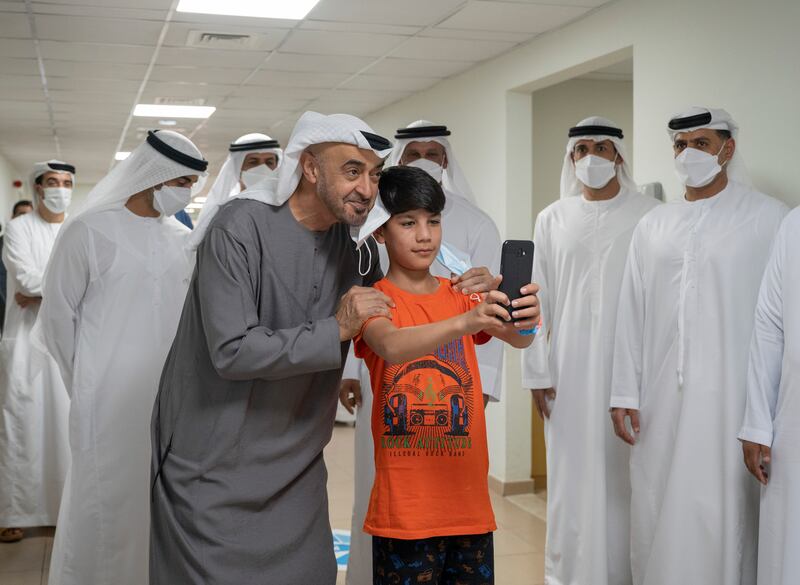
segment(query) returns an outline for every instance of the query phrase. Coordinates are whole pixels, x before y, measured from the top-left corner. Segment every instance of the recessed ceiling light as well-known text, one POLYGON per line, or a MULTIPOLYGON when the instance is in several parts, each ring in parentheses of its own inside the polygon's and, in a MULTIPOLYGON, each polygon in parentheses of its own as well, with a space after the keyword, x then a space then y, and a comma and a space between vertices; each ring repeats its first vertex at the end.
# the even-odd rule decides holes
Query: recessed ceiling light
POLYGON ((133 116, 157 118, 163 117, 186 118, 208 118, 213 114, 216 108, 212 106, 163 105, 155 104, 138 104, 134 110, 133 116))
POLYGON ((197 209, 195 210, 199 210, 203 208, 203 204, 197 203, 190 203, 187 207, 187 209, 192 210, 197 209))
POLYGON ((207 201, 207 197, 205 196, 197 196, 193 198, 193 202, 201 204, 206 202, 207 201))
POLYGON ((302 20, 320 0, 227 0, 223 2, 216 0, 180 0, 176 10, 180 12, 186 12, 221 15, 281 19, 302 20))
POLYGON ((115 160, 119 161, 124 160, 131 154, 129 151, 120 151, 115 154, 115 160))
POLYGON ((177 121, 173 120, 161 120, 160 119, 159 124, 165 126, 173 126, 177 125, 177 121))

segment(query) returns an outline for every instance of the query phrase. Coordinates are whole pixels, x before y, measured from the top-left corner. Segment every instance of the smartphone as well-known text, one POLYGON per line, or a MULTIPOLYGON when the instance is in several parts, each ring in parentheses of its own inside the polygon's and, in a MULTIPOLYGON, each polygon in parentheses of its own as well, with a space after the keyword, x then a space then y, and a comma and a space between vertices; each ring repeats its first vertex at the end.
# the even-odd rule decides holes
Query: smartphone
MULTIPOLYGON (((532 281, 532 277, 534 250, 534 243, 529 240, 507 240, 502 244, 501 267, 500 272, 503 277, 499 290, 507 295, 511 302, 522 297, 520 289, 532 281)), ((512 307, 504 307, 510 314, 512 307)))

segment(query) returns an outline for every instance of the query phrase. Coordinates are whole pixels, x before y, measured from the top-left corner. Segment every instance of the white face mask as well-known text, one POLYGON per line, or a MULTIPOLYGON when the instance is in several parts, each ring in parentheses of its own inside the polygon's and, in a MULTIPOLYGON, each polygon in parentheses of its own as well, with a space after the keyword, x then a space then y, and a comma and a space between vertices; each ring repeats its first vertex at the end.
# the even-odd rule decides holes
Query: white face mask
POLYGON ((273 178, 277 178, 278 174, 278 169, 270 169, 266 164, 262 164, 247 170, 242 171, 241 180, 245 187, 245 188, 249 188, 266 179, 273 178))
POLYGON ((60 214, 65 212, 71 201, 72 188, 59 187, 55 188, 43 188, 43 199, 42 201, 48 210, 55 214, 60 214))
POLYGON ((593 155, 587 155, 575 162, 575 172, 579 181, 586 186, 593 189, 600 189, 606 186, 616 175, 616 158, 612 161, 593 155))
POLYGON ((724 143, 717 155, 710 154, 694 148, 686 147, 674 160, 676 173, 683 184, 689 187, 698 188, 703 187, 712 182, 722 169, 718 161, 718 157, 726 145, 724 143))
POLYGON ((179 187, 164 185, 161 188, 154 191, 154 208, 165 216, 171 216, 182 210, 190 203, 192 190, 188 187, 179 187))
POLYGON ((357 248, 361 248, 374 231, 375 231, 387 222, 391 216, 383 204, 379 193, 376 197, 376 201, 373 207, 370 211, 364 224, 358 228, 357 233, 355 229, 351 230, 357 234, 351 237, 356 242, 357 248))
POLYGON ((380 195, 378 193, 374 206, 370 211, 364 224, 360 228, 351 227, 351 238, 355 241, 358 252, 358 267, 360 276, 366 276, 370 271, 372 264, 372 252, 370 247, 364 245, 374 232, 388 221, 391 217, 382 202, 380 195), (367 260, 365 264, 362 258, 362 251, 365 247, 367 251, 367 260))
POLYGON ((406 166, 418 168, 426 172, 439 183, 441 183, 444 169, 441 165, 431 160, 425 158, 421 158, 407 164, 406 166))

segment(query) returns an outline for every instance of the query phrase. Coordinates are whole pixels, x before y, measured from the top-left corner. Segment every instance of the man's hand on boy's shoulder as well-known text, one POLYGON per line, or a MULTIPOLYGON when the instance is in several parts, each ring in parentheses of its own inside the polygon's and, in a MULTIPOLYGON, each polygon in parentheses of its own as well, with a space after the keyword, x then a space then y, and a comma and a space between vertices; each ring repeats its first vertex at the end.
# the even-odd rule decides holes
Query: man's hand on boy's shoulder
POLYGON ((391 319, 390 307, 394 307, 394 303, 388 296, 376 289, 372 288, 353 286, 341 299, 335 315, 340 328, 340 341, 347 341, 358 335, 366 321, 375 317, 384 317, 391 319))
POLYGON ((497 289, 503 277, 492 275, 488 268, 484 267, 471 268, 471 269, 459 276, 454 276, 450 278, 453 285, 453 289, 465 295, 469 295, 475 293, 486 293, 497 289))

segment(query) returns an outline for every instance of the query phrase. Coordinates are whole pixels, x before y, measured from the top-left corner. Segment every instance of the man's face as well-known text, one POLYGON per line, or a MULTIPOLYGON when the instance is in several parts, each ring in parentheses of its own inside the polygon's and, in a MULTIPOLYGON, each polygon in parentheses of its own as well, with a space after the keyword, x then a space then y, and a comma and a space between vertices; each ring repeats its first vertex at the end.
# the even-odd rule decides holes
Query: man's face
POLYGON ((444 168, 447 168, 447 162, 445 150, 443 146, 437 142, 433 141, 423 142, 415 141, 409 143, 404 150, 400 162, 402 166, 423 158, 430 160, 438 164, 444 168))
POLYGON ((32 206, 28 205, 21 205, 17 206, 12 215, 12 219, 31 212, 33 210, 32 206))
POLYGON ((361 149, 354 145, 337 143, 319 144, 303 153, 302 161, 304 178, 316 186, 317 195, 337 221, 353 226, 360 226, 364 224, 376 198, 379 178, 384 161, 371 150, 361 149))
POLYGON ((36 183, 36 190, 39 196, 43 198, 43 190, 47 188, 59 188, 59 187, 72 189, 73 185, 72 176, 68 173, 47 171, 43 176, 42 174, 40 183, 36 183))
POLYGON ((735 142, 732 138, 728 139, 721 136, 713 129, 699 129, 691 132, 678 133, 675 137, 673 143, 674 156, 676 157, 682 153, 686 148, 693 148, 705 152, 714 156, 719 156, 719 161, 720 165, 732 158, 735 147, 735 142))
POLYGON ((263 164, 267 166, 269 169, 273 170, 277 168, 279 160, 277 154, 269 152, 270 153, 251 153, 246 156, 243 162, 241 170, 244 171, 251 169, 263 164))
POLYGON ((441 214, 434 214, 424 209, 418 209, 398 214, 392 216, 387 223, 376 231, 375 236, 378 242, 385 244, 392 262, 398 262, 404 269, 419 271, 428 269, 434 261, 440 247, 442 235, 441 222, 441 214))
POLYGON ((592 140, 586 139, 577 141, 573 149, 572 156, 573 163, 587 156, 592 155, 600 157, 610 161, 619 160, 615 145, 612 141, 608 139, 596 142, 592 140))

